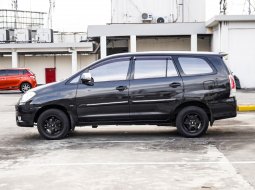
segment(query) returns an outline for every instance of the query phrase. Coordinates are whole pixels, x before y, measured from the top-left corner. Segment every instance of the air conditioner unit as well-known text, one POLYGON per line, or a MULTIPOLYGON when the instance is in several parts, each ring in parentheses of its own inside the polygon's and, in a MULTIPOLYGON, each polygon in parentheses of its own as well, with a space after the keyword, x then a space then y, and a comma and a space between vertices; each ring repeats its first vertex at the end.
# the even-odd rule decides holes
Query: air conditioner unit
POLYGON ((153 18, 152 14, 147 13, 143 13, 142 16, 142 21, 147 22, 145 21, 149 22, 147 21, 151 22, 153 19, 153 18))
POLYGON ((165 23, 165 19, 162 17, 158 17, 157 19, 157 23, 165 23))
POLYGON ((16 42, 25 43, 31 43, 32 38, 31 37, 31 30, 27 29, 15 29, 14 34, 16 41, 16 42))
POLYGON ((36 37, 36 41, 39 43, 53 43, 53 30, 51 29, 37 29, 36 37))
POLYGON ((4 29, 0 29, 0 43, 4 43, 9 42, 10 39, 9 30, 4 29))

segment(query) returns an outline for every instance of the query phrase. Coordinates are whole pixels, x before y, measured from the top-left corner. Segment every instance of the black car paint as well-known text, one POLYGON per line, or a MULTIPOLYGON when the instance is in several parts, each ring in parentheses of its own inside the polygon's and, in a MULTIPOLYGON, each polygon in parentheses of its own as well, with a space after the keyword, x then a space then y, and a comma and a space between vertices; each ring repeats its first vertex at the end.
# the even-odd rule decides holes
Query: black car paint
POLYGON ((232 117, 236 117, 236 102, 235 98, 229 98, 230 92, 230 86, 228 76, 228 71, 222 60, 220 55, 178 54, 154 53, 156 54, 138 54, 118 55, 98 61, 69 78, 64 81, 36 89, 36 96, 31 100, 24 104, 18 103, 16 106, 16 120, 18 126, 31 127, 36 123, 39 116, 43 111, 52 108, 57 108, 62 110, 68 115, 72 127, 77 126, 93 125, 116 124, 147 124, 168 125, 175 122, 175 118, 179 110, 185 106, 190 105, 196 105, 205 109, 209 117, 212 125, 214 120, 232 117), (127 80, 121 81, 98 82, 93 85, 86 85, 80 82, 77 84, 71 84, 70 81, 90 68, 107 60, 116 59, 122 57, 130 59, 130 68, 127 76, 127 80), (133 71, 132 67, 134 59, 140 56, 147 56, 145 57, 155 56, 168 57, 173 60, 178 71, 179 76, 175 77, 171 77, 147 79, 133 79, 133 71), (184 74, 178 61, 178 56, 186 56, 201 57, 207 60, 210 64, 214 72, 210 74, 189 76, 184 74), (22 121, 18 120, 20 116, 22 121))

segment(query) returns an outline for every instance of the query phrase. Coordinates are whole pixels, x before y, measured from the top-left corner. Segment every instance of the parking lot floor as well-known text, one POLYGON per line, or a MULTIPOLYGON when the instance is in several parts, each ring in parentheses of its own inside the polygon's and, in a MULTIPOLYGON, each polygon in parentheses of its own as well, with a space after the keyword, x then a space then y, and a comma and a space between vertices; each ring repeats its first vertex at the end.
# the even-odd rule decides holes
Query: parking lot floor
POLYGON ((70 189, 159 189, 255 189, 255 116, 255 112, 241 113, 236 118, 217 121, 214 126, 209 128, 208 133, 202 138, 189 139, 180 137, 177 133, 175 128, 151 126, 100 126, 96 129, 88 128, 77 128, 71 136, 63 140, 55 141, 43 140, 38 134, 36 128, 20 128, 16 127, 14 105, 20 97, 20 93, 0 93, 0 126, 1 130, 0 137, 0 189, 9 190, 17 189, 22 190, 59 189, 63 190, 70 189))

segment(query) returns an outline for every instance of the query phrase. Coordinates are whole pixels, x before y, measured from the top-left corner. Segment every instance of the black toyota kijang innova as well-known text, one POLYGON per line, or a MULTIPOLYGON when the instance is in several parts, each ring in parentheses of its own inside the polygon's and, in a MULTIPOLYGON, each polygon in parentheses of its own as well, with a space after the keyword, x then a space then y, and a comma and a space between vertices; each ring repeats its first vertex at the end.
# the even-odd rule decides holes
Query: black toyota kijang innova
POLYGON ((211 53, 171 52, 146 52, 144 53, 132 53, 118 54, 99 60, 80 71, 69 78, 63 81, 42 86, 30 90, 23 95, 16 106, 16 121, 18 126, 25 127, 32 127, 37 125, 38 130, 42 137, 46 139, 60 139, 65 137, 74 130, 75 126, 91 126, 95 128, 99 125, 145 125, 176 126, 179 133, 186 137, 198 137, 206 133, 208 126, 213 124, 215 120, 236 117, 236 100, 234 94, 236 88, 234 79, 224 62, 221 54, 211 53))

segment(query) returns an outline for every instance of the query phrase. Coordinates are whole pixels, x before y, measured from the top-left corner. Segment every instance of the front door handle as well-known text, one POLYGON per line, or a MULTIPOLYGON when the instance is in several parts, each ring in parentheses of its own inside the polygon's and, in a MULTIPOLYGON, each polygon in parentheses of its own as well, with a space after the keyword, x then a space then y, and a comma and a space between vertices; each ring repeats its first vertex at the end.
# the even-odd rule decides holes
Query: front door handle
POLYGON ((128 86, 119 86, 115 88, 117 89, 115 90, 122 91, 129 89, 126 87, 128 86))
POLYGON ((177 87, 181 86, 181 83, 175 82, 174 82, 169 85, 169 86, 173 88, 177 88, 177 87))

